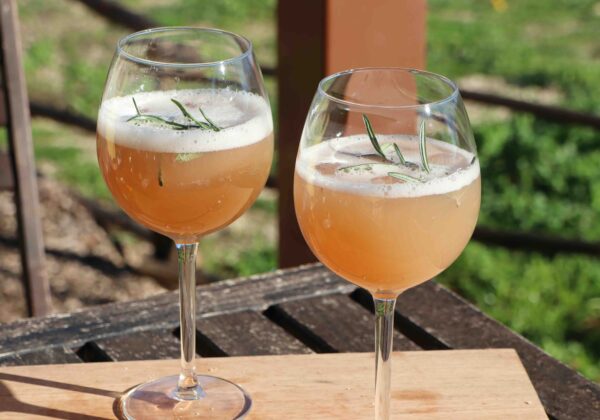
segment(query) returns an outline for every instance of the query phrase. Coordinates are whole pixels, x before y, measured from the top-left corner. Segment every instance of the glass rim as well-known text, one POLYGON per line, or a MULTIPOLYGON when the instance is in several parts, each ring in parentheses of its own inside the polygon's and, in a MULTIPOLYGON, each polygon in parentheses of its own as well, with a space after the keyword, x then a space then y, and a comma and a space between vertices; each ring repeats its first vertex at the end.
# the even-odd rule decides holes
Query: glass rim
POLYGON ((375 108, 386 109, 414 109, 442 105, 455 99, 459 94, 459 89, 455 82, 445 76, 436 73, 409 67, 358 67, 337 72, 326 77, 319 82, 318 87, 318 92, 334 102, 345 105, 355 107, 375 108), (337 98, 326 91, 324 87, 325 84, 340 77, 355 73, 374 71, 376 70, 383 71, 390 71, 423 75, 441 81, 451 88, 451 93, 439 100, 416 104, 388 105, 376 104, 372 104, 337 98))
POLYGON ((253 51, 253 45, 251 41, 245 37, 229 31, 213 28, 185 26, 166 26, 146 29, 129 34, 119 39, 117 46, 117 54, 131 61, 141 64, 159 67, 176 68, 212 67, 224 64, 227 64, 239 61, 251 55, 253 51), (238 55, 223 60, 188 63, 166 62, 147 59, 130 53, 124 50, 124 47, 133 40, 141 36, 151 34, 157 34, 167 32, 173 32, 176 31, 206 32, 226 35, 238 41, 242 42, 237 44, 246 48, 238 55))

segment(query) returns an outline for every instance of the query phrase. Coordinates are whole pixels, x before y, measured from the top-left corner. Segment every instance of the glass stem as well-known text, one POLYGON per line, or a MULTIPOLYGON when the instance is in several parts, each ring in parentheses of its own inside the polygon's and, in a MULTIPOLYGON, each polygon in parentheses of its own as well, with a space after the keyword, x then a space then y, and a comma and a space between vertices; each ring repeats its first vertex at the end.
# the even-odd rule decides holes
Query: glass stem
POLYGON ((375 420, 388 420, 390 417, 390 390, 391 368, 391 361, 390 357, 392 352, 394 323, 394 312, 396 299, 384 299, 374 298, 375 313, 376 317, 375 330, 376 373, 375 376, 375 420))
POLYGON ((179 376, 178 387, 175 393, 175 398, 182 400, 195 400, 201 398, 204 394, 197 380, 194 363, 195 358, 196 324, 196 285, 195 268, 198 243, 193 244, 176 244, 178 254, 179 276, 180 321, 181 357, 181 371, 179 376))

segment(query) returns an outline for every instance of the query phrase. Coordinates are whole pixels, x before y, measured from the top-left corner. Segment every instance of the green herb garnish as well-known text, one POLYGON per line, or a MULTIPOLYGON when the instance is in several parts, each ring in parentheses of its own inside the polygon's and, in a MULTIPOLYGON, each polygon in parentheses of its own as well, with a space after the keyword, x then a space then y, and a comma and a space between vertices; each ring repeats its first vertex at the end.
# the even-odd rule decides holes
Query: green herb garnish
MULTIPOLYGON (((374 163, 367 163, 343 167, 336 169, 347 173, 362 168, 366 168, 371 171, 373 165, 383 165, 404 166, 413 169, 419 166, 405 159, 399 147, 396 143, 392 143, 396 156, 398 157, 399 163, 394 162, 386 156, 383 149, 390 143, 381 146, 375 134, 371 124, 367 116, 363 113, 362 117, 370 141, 377 154, 365 155, 361 155, 361 157, 370 157, 379 159, 383 159, 384 162, 374 163)), ((431 171, 428 160, 426 148, 425 125, 425 121, 422 121, 420 126, 419 139, 419 148, 422 166, 427 173, 431 171)), ((403 180, 407 182, 425 182, 419 178, 414 177, 398 172, 388 172, 388 176, 403 180)))
POLYGON ((426 146, 425 129, 425 119, 421 123, 419 133, 419 148, 422 165, 426 172, 430 174, 431 170, 428 161, 426 146))
POLYGON ((396 172, 388 172, 388 176, 390 176, 399 179, 409 182, 419 182, 423 183, 424 181, 418 178, 414 177, 404 174, 396 172))
MULTIPOLYGON (((198 129, 205 130, 220 131, 220 128, 213 123, 206 115, 202 109, 198 107, 199 110, 206 122, 200 121, 192 116, 185 106, 175 99, 171 99, 183 115, 191 124, 182 124, 165 118, 160 116, 149 114, 142 114, 134 97, 132 97, 133 104, 137 114, 131 117, 126 121, 142 121, 161 124, 170 127, 175 130, 183 130, 198 129)), ((178 153, 175 160, 179 162, 187 162, 197 158, 202 154, 200 153, 178 153)), ((158 183, 161 188, 164 185, 161 165, 159 161, 158 176, 158 183)))
POLYGON ((178 153, 175 160, 178 162, 187 162, 195 159, 201 156, 203 154, 201 153, 178 153))
POLYGON ((374 133, 370 122, 368 118, 364 113, 362 116, 367 132, 369 138, 373 147, 378 154, 385 160, 388 161, 388 160, 379 143, 374 133))
POLYGON ((401 164, 406 165, 406 161, 403 156, 397 144, 393 142, 393 146, 396 153, 399 159, 401 164))

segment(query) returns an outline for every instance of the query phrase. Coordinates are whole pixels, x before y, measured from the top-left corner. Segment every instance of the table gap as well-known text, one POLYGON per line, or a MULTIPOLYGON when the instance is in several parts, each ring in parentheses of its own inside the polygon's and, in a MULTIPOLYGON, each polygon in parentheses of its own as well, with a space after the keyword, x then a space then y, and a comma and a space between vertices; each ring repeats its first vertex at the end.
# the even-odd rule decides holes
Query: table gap
MULTIPOLYGON (((394 326, 396 330, 423 349, 426 350, 445 350, 451 348, 405 316, 399 313, 398 308, 396 309, 394 321, 394 326)), ((358 288, 349 295, 351 299, 352 299, 367 309, 372 313, 374 313, 374 308, 373 299, 370 293, 363 289, 358 288)))
POLYGON ((111 357, 98 346, 95 342, 91 341, 92 342, 87 342, 82 346, 73 351, 82 361, 87 363, 92 362, 100 362, 113 361, 111 357))
MULTIPOLYGON (((202 357, 222 357, 229 355, 224 351, 208 337, 200 331, 196 329, 196 354, 202 357)), ((180 328, 178 327, 174 330, 173 334, 181 341, 180 328)))
POLYGON ((271 306, 264 311, 263 315, 275 324, 282 328, 288 333, 293 336, 316 353, 337 353, 337 350, 332 347, 320 337, 285 312, 277 306, 271 306))

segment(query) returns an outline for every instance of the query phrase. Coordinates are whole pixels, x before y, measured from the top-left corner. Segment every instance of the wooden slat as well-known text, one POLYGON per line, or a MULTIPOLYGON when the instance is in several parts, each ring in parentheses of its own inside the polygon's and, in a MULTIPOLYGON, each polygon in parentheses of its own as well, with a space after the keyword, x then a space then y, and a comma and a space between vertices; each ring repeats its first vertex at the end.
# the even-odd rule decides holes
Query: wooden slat
POLYGON ((8 118, 6 107, 6 101, 4 91, 4 87, 0 85, 0 126, 4 126, 7 124, 8 118))
POLYGON ((150 359, 169 359, 178 358, 180 354, 180 342, 173 333, 173 329, 160 329, 126 334, 115 337, 111 337, 95 340, 94 344, 113 361, 149 360, 150 359))
MULTIPOLYGON (((550 415, 558 419, 592 418, 600 407, 600 388, 500 324, 488 318, 475 308, 441 286, 430 282, 404 293, 398 301, 398 318, 413 327, 405 329, 423 337, 408 335, 414 341, 455 348, 492 346, 497 347, 516 347, 550 415)), ((57 346, 77 347, 97 338, 126 334, 151 329, 176 327, 178 322, 177 297, 172 292, 144 300, 102 306, 72 314, 20 321, 0 326, 0 358, 22 350, 34 351, 57 346)), ((341 293, 349 293, 356 288, 316 264, 294 269, 218 283, 199 288, 199 318, 245 310, 262 311, 273 305, 296 300, 341 293)))
MULTIPOLYGON (((323 351, 348 352, 374 351, 374 316, 368 311, 345 295, 332 295, 328 296, 282 303, 270 309, 274 317, 278 318, 284 327, 296 331, 296 336, 305 337, 306 342, 315 343, 316 349, 323 351)), ((394 350, 416 350, 420 348, 397 331, 394 331, 394 350)))
POLYGON ((0 151, 0 190, 12 190, 14 187, 14 180, 13 173, 11 167, 11 163, 9 159, 9 154, 0 151))
POLYGON ((316 260, 305 243, 296 220, 293 199, 293 176, 298 146, 307 113, 318 83, 325 73, 325 14, 326 0, 317 0, 306 2, 291 0, 283 0, 278 2, 278 109, 279 121, 278 148, 278 176, 279 198, 278 203, 279 225, 279 267, 288 267, 316 260))
POLYGON ((308 354, 312 351, 302 343, 279 327, 257 312, 245 311, 232 314, 228 314, 199 320, 197 324, 198 334, 202 338, 196 351, 200 354, 211 355, 227 355, 231 356, 254 355, 308 354), (208 344, 207 340, 218 349, 216 353, 212 348, 202 348, 202 342, 208 344))
MULTIPOLYGON (((9 324, 0 325, 0 357, 24 349, 35 350, 53 346, 65 345, 76 347, 101 338, 160 328, 174 328, 179 325, 178 295, 170 292, 142 300, 104 305, 71 314, 51 315, 43 318, 17 321, 9 324)), ((198 288, 198 317, 203 318, 228 313, 246 310, 262 311, 275 304, 287 301, 322 295, 350 292, 356 288, 320 266, 316 264, 288 270, 280 270, 270 273, 216 283, 198 288)))
POLYGON ((57 347, 48 349, 26 353, 18 354, 0 358, 0 366, 34 365, 47 364, 55 364, 78 363, 82 361, 72 350, 62 347, 57 347))
POLYGON ((23 275, 29 311, 31 315, 38 316, 48 314, 51 308, 49 283, 44 268, 44 253, 38 192, 30 123, 29 105, 22 62, 22 51, 16 4, 14 0, 3 0, 0 5, 0 22, 2 45, 3 85, 6 89, 6 106, 9 116, 9 147, 13 160, 13 177, 15 181, 15 191, 21 255, 23 262, 23 275))
MULTIPOLYGON (((394 419, 475 419, 497 420, 512 419, 535 420, 547 418, 515 352, 511 350, 471 350, 467 351, 417 352, 393 353, 392 358, 391 411, 394 419)), ((206 371, 239 384, 252 396, 253 404, 247 420, 278 419, 294 420, 315 419, 373 419, 373 357, 367 353, 343 354, 206 358, 197 361, 198 371, 206 371)), ((171 375, 178 365, 176 360, 74 365, 0 368, 0 419, 28 419, 37 415, 49 418, 76 419, 114 418, 114 401, 123 391, 139 383, 165 375, 171 375)), ((143 418, 157 418, 150 413, 143 418)))
POLYGON ((407 291, 398 300, 397 310, 399 314, 420 327, 423 332, 446 344, 450 348, 472 349, 477 348, 512 348, 516 349, 549 415, 557 419, 580 419, 597 417, 600 412, 600 386, 587 380, 522 337, 486 315, 457 295, 436 283, 431 281, 407 291))

